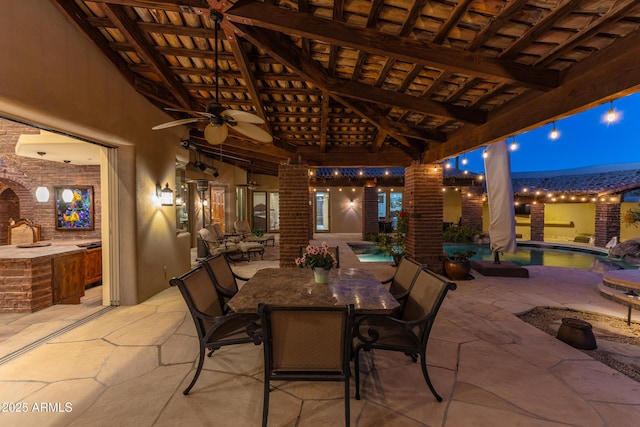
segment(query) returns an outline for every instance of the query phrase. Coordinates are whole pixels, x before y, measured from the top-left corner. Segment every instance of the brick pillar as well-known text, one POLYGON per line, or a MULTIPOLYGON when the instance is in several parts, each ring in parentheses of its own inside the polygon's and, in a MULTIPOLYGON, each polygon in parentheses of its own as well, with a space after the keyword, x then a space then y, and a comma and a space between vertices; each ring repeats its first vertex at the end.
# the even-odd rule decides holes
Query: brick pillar
POLYGON ((605 247, 608 242, 614 237, 620 238, 620 203, 616 200, 615 202, 598 200, 596 203, 595 224, 595 246, 601 247, 605 247))
POLYGON ((483 186, 471 186, 466 188, 466 192, 462 192, 461 207, 461 225, 482 231, 483 227, 483 202, 482 198, 483 190, 483 186))
POLYGON ((295 267, 295 258, 299 257, 299 247, 308 245, 309 239, 309 230, 310 226, 309 203, 310 198, 308 165, 304 164, 281 164, 278 171, 280 206, 280 237, 279 241, 280 253, 280 267, 295 267))
POLYGON ((363 225, 362 227, 363 239, 369 234, 378 234, 379 229, 378 220, 378 194, 375 187, 364 187, 363 196, 363 225))
POLYGON ((533 241, 544 241, 544 223, 545 203, 533 203, 533 201, 530 205, 530 239, 533 241))
POLYGON ((442 191, 443 181, 443 171, 441 166, 418 164, 405 168, 404 206, 409 218, 405 246, 405 252, 419 262, 427 264, 430 269, 441 274, 443 270, 442 262, 443 258, 443 195, 442 191))

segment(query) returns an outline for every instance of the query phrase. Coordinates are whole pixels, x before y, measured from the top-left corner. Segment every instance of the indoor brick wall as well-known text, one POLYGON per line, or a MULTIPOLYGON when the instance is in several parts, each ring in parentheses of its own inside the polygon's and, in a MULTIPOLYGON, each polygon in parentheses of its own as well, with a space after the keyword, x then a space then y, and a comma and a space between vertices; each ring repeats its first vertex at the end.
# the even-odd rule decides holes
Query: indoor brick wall
POLYGON ((596 203, 595 234, 595 245, 599 247, 605 247, 608 242, 614 237, 620 238, 620 203, 614 203, 597 201, 596 203))
POLYGON ((483 190, 483 186, 471 186, 465 188, 462 194, 461 205, 461 225, 464 226, 473 228, 482 232, 483 226, 483 199, 482 201, 483 190))
POLYGON ((63 239, 100 239, 101 215, 100 166, 66 165, 62 163, 24 157, 15 155, 15 146, 21 134, 38 134, 40 130, 15 122, 0 118, 0 205, 0 245, 7 244, 7 229, 10 219, 28 218, 41 226, 42 240, 63 239), (56 230, 56 209, 54 197, 54 186, 93 186, 94 194, 94 213, 95 227, 93 231, 70 230, 56 230), (35 189, 42 184, 48 187, 51 196, 48 202, 40 203, 35 200, 35 189))
POLYGON ((544 225, 545 203, 530 203, 530 239, 534 241, 544 241, 544 225))
POLYGON ((378 193, 375 187, 364 187, 363 196, 363 213, 362 215, 363 219, 362 228, 363 240, 368 235, 372 234, 377 235, 379 231, 378 214, 378 193))
POLYGON ((280 206, 280 267, 295 267, 295 259, 299 257, 299 246, 306 246, 309 242, 310 214, 309 199, 310 201, 309 170, 307 164, 281 164, 278 171, 280 206))
POLYGON ((0 260, 0 296, 0 312, 23 313, 31 313, 52 305, 52 264, 50 256, 31 259, 14 259, 0 260))
POLYGON ((421 263, 427 264, 430 269, 438 273, 443 273, 443 195, 442 191, 443 181, 443 171, 441 166, 434 170, 435 165, 415 164, 405 169, 405 186, 404 190, 405 208, 409 218, 406 242, 406 253, 421 263))

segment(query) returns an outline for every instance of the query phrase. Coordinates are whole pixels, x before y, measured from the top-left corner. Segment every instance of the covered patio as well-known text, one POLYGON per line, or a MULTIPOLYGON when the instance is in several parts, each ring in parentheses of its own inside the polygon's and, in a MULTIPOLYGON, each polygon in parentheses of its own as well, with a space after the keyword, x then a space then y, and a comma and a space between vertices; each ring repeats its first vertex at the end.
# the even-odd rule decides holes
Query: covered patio
MULTIPOLYGON (((363 356, 362 401, 351 401, 352 425, 450 426, 471 425, 477 426, 518 425, 634 426, 640 413, 640 384, 514 316, 537 306, 563 307, 624 317, 626 309, 599 296, 597 288, 601 275, 582 270, 553 267, 529 267, 529 279, 486 277, 476 274, 475 280, 458 282, 458 289, 447 296, 432 332, 428 350, 428 363, 434 385, 445 401, 437 403, 422 380, 419 366, 403 355, 378 353, 363 356)), ((181 394, 193 374, 198 345, 192 321, 177 289, 171 288, 136 306, 114 308, 94 319, 47 340, 38 347, 0 365, 0 398, 4 401, 29 403, 29 413, 3 414, 3 420, 10 425, 74 425, 83 426, 111 424, 160 426, 259 425, 261 418, 262 388, 262 349, 251 344, 220 349, 205 364, 203 373, 189 396, 181 394), (72 411, 34 412, 31 405, 41 402, 71 403, 72 411)), ((271 397, 270 425, 340 425, 344 417, 341 385, 310 383, 279 384, 271 397)), ((55 321, 60 329, 102 308, 88 305, 80 312, 77 306, 57 306, 15 319, 3 317, 3 328, 22 329, 2 342, 2 349, 17 349, 32 339, 42 325, 55 321)), ((341 268, 362 267, 345 243, 357 239, 358 235, 328 235, 321 238, 341 247, 341 268)), ((249 276, 259 268, 278 265, 275 261, 254 261, 237 265, 237 271, 249 276)), ((374 269, 381 280, 393 273, 390 265, 376 263, 374 269)), ((627 355, 638 364, 637 352, 631 349, 627 355)))

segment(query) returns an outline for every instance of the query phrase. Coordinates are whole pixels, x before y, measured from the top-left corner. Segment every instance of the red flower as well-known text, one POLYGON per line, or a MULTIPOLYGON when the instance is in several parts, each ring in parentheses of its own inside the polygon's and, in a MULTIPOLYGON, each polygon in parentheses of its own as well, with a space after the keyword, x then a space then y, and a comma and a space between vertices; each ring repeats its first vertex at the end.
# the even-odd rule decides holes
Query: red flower
POLYGON ((406 212, 402 211, 399 213, 399 217, 402 219, 404 219, 406 216, 406 212))

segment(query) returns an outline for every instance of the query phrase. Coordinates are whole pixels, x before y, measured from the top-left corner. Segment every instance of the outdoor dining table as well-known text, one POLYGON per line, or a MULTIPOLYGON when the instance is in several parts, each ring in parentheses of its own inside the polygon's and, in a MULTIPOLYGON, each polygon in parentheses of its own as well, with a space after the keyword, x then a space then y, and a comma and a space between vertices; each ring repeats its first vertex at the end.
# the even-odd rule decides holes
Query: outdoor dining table
POLYGON ((331 270, 328 283, 323 284, 315 283, 313 271, 309 269, 295 268, 265 268, 257 271, 253 277, 242 286, 238 292, 228 303, 228 307, 235 312, 250 313, 256 313, 259 302, 274 305, 285 305, 327 307, 353 304, 357 314, 387 314, 392 312, 399 304, 372 272, 363 269, 343 268, 331 270))

